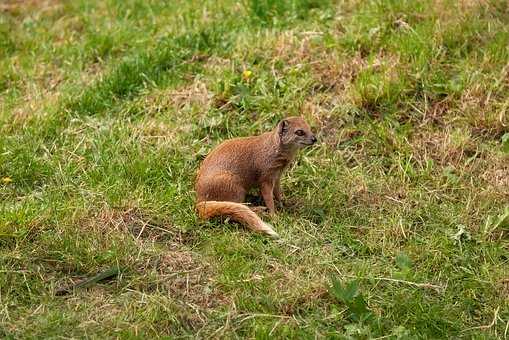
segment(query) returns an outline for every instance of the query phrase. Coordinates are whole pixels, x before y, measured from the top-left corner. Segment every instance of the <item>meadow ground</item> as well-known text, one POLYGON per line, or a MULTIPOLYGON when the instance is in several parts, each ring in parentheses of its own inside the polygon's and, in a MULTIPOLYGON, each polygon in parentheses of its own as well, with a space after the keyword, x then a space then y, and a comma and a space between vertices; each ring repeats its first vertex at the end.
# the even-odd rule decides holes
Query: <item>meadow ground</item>
POLYGON ((332 337, 343 338, 509 338, 509 8, 506 1, 388 1, 277 0, 201 1, 109 0, 105 1, 7 0, 0 2, 0 338, 140 338, 166 335, 206 338, 332 337), (231 223, 197 221, 194 211, 193 182, 197 166, 210 149, 226 138, 250 135, 271 129, 284 115, 303 115, 309 120, 321 142, 303 152, 283 180, 285 207, 270 221, 283 238, 278 243, 231 223), (59 288, 118 266, 120 276, 63 296, 54 296, 59 288))

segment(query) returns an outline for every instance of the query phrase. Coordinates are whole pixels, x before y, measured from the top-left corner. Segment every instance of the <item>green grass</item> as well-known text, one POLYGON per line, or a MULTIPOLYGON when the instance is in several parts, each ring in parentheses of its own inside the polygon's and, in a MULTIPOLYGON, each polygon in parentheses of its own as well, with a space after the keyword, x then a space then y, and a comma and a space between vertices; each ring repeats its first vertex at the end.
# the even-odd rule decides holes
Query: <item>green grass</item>
POLYGON ((326 0, 242 1, 9 1, 0 4, 0 336, 4 338, 145 338, 161 336, 203 338, 509 338, 509 82, 509 7, 505 1, 330 1, 326 0), (317 146, 303 151, 283 179, 285 207, 270 221, 283 238, 280 243, 252 233, 234 223, 202 222, 195 217, 193 183, 197 167, 207 152, 224 139, 268 131, 285 115, 304 115, 321 140, 317 146), (118 265, 122 272, 117 278, 63 296, 54 296, 57 289, 118 265), (243 73, 246 69, 253 73, 247 80, 243 73))

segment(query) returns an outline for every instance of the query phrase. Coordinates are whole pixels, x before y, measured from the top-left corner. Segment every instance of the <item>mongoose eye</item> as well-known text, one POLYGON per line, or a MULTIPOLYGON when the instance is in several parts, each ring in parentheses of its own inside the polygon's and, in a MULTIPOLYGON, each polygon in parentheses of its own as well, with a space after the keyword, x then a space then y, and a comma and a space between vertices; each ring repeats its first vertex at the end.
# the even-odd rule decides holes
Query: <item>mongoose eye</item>
POLYGON ((295 131, 295 134, 299 136, 304 136, 305 134, 306 133, 302 130, 299 130, 295 131))

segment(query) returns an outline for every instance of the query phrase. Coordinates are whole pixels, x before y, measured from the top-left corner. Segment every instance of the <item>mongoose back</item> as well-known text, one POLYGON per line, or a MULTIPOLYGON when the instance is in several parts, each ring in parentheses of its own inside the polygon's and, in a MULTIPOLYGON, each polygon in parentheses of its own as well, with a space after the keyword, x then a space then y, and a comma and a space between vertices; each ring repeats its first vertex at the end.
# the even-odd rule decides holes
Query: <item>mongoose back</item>
POLYGON ((269 213, 275 214, 274 198, 281 201, 280 179, 283 171, 294 159, 297 151, 301 148, 314 144, 317 140, 307 123, 300 117, 290 117, 280 121, 272 131, 256 136, 231 139, 224 142, 212 150, 201 164, 196 180, 197 206, 197 211, 200 218, 207 219, 217 216, 227 216, 247 226, 254 231, 265 233, 273 237, 279 237, 270 225, 262 221, 253 210, 242 204, 248 191, 253 188, 259 188, 269 213))

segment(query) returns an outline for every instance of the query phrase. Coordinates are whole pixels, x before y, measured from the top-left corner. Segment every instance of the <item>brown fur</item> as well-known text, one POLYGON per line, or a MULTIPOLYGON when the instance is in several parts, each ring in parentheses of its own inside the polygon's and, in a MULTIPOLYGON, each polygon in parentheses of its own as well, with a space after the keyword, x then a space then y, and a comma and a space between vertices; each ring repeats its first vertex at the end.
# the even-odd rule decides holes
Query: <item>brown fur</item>
POLYGON ((294 159, 298 149, 315 143, 316 139, 306 122, 301 117, 291 117, 281 121, 274 130, 257 136, 232 139, 224 142, 210 152, 200 167, 196 181, 197 203, 198 214, 201 218, 206 219, 216 216, 223 215, 229 216, 233 219, 246 225, 254 230, 277 236, 270 226, 262 221, 258 216, 242 203, 248 191, 253 188, 259 188, 270 215, 275 212, 274 199, 281 200, 280 178, 283 171, 294 159))

